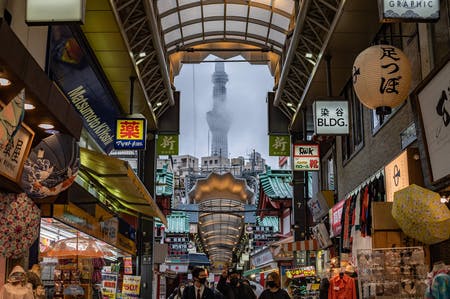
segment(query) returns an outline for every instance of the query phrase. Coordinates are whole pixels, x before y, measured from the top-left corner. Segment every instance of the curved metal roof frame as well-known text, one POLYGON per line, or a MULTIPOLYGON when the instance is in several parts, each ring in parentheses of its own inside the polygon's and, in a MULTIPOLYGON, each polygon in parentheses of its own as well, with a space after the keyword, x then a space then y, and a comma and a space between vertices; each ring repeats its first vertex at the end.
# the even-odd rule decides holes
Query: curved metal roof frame
POLYGON ((161 32, 168 55, 172 54, 181 49, 188 48, 198 44, 203 44, 218 41, 234 41, 256 45, 263 49, 271 49, 280 55, 284 45, 295 6, 295 2, 291 0, 256 0, 252 1, 242 0, 232 0, 228 1, 216 0, 182 0, 178 1, 170 0, 157 0, 158 17, 161 25, 161 32))

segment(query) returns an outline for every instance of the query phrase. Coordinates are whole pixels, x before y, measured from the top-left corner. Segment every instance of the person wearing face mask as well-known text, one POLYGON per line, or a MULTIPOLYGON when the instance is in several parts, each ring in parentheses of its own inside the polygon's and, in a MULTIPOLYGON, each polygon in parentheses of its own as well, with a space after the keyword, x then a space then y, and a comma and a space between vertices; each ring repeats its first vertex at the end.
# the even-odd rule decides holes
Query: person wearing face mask
POLYGON ((241 282, 240 277, 240 273, 232 270, 229 274, 227 270, 224 270, 219 280, 217 287, 218 290, 223 294, 226 299, 255 299, 257 298, 251 287, 247 284, 241 282), (229 283, 226 282, 228 277, 229 283))
POLYGON ((182 299, 214 299, 215 297, 213 291, 205 285, 208 275, 206 269, 196 267, 192 271, 193 285, 185 288, 183 292, 182 299))
POLYGON ((288 292, 283 289, 280 288, 280 277, 278 273, 276 272, 272 272, 267 275, 266 282, 266 284, 267 288, 263 291, 259 297, 259 299, 290 299, 288 292))

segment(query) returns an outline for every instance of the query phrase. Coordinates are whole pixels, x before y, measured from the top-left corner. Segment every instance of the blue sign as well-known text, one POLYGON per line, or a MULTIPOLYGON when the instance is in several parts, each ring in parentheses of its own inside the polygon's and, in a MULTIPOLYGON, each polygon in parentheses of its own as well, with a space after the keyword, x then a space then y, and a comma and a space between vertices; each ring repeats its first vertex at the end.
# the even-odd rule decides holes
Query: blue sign
POLYGON ((84 126, 100 147, 108 154, 114 148, 115 126, 116 119, 122 115, 121 110, 113 93, 106 84, 105 79, 98 76, 98 70, 94 61, 83 46, 76 38, 69 26, 64 25, 50 26, 50 41, 48 57, 48 67, 51 79, 55 81, 82 117, 84 122, 84 126))

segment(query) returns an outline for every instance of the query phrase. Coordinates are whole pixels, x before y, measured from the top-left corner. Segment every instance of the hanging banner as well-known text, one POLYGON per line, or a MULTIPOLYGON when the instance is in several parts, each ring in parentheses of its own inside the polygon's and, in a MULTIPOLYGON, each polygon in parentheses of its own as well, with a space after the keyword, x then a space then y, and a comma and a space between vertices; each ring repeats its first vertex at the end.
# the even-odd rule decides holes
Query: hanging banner
POLYGON ((146 118, 120 118, 116 120, 116 130, 114 148, 119 150, 124 149, 129 149, 133 150, 140 149, 145 149, 146 143, 146 118))
POLYGON ((122 292, 122 298, 124 299, 128 299, 139 298, 140 292, 140 286, 141 276, 124 275, 123 277, 122 292))
POLYGON ((178 149, 179 135, 168 135, 160 134, 159 136, 158 134, 157 145, 157 154, 160 155, 178 155, 178 149))
POLYGON ((290 136, 288 135, 270 135, 269 138, 269 156, 290 156, 290 136))
POLYGON ((319 144, 311 144, 294 144, 293 157, 293 171, 320 171, 320 159, 319 144))
POLYGON ((55 25, 50 28, 51 35, 49 43, 48 64, 50 76, 64 93, 83 119, 84 126, 103 151, 107 154, 114 148, 115 124, 116 119, 122 117, 121 109, 117 103, 118 101, 112 91, 108 88, 106 83, 103 78, 97 76, 98 71, 96 64, 85 48, 75 36, 72 32, 69 26, 61 25, 55 25))
POLYGON ((331 233, 332 237, 334 237, 340 235, 342 228, 341 221, 343 209, 345 202, 345 200, 341 200, 335 205, 333 207, 330 211, 331 214, 329 218, 330 220, 331 233))

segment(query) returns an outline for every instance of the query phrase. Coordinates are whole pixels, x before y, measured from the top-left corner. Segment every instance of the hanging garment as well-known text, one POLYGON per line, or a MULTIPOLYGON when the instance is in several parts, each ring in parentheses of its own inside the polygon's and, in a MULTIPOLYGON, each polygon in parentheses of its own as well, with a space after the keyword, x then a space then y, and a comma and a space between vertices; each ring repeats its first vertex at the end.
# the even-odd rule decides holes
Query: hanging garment
POLYGON ((347 275, 342 273, 338 274, 330 280, 330 284, 328 294, 328 299, 356 299, 356 288, 354 279, 347 275))

